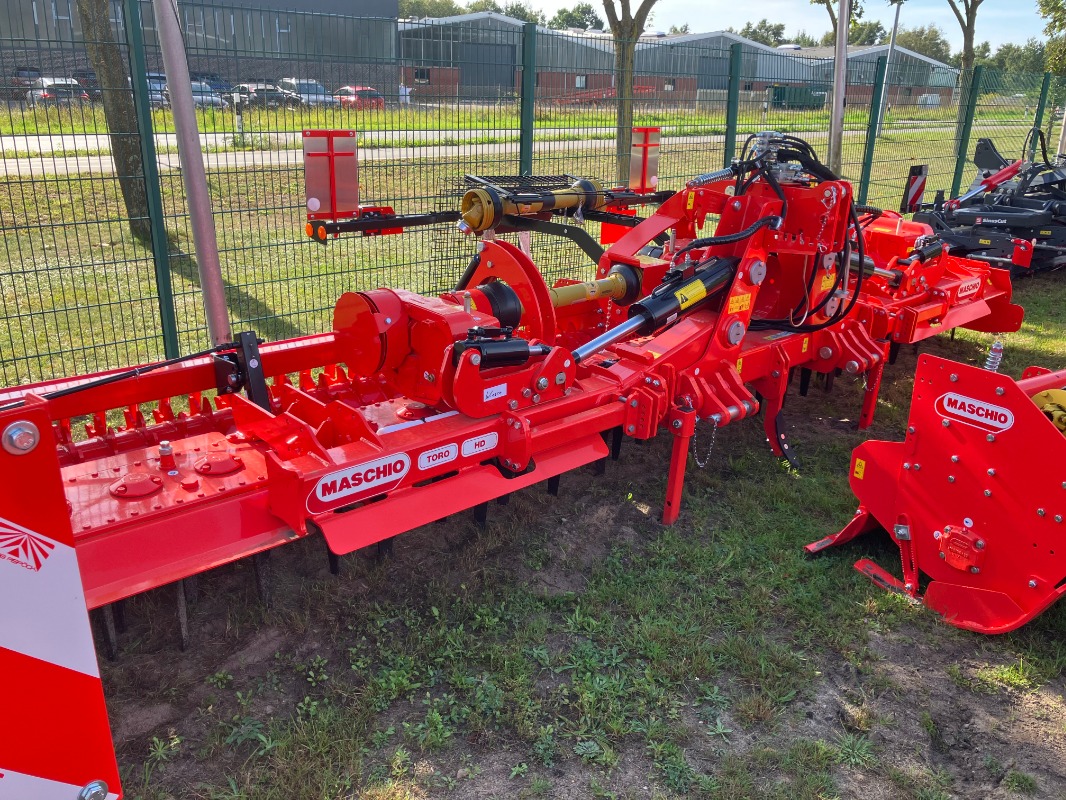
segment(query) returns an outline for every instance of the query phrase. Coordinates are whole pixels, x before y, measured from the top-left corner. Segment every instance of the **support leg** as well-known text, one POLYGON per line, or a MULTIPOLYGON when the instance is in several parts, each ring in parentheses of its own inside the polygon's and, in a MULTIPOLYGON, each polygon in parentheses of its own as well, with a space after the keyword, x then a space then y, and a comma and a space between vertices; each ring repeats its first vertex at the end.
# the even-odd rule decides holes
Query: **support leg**
POLYGON ((675 435, 671 455, 666 491, 666 495, 662 519, 663 525, 672 525, 677 519, 679 515, 686 467, 691 436, 675 435))

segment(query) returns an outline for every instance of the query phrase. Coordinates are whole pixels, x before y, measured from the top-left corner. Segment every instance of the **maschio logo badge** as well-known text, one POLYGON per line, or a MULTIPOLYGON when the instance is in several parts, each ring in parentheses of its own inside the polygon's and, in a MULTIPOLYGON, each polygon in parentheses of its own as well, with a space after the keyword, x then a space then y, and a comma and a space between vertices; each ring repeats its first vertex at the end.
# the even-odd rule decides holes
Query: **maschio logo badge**
POLYGON ((982 282, 980 278, 976 278, 962 283, 961 283, 957 293, 957 299, 964 299, 976 294, 981 288, 982 282))
POLYGON ((952 393, 946 393, 938 398, 935 404, 936 411, 944 418, 956 420, 988 432, 996 433, 1008 430, 1014 423, 1013 413, 1009 409, 970 397, 952 393))
POLYGON ((8 523, 0 521, 0 559, 35 572, 40 570, 44 562, 51 554, 55 547, 53 543, 28 531, 13 527, 8 523))
POLYGON ((307 501, 307 509, 313 513, 323 512, 368 496, 384 493, 396 487, 408 472, 411 465, 411 458, 405 453, 397 453, 328 474, 319 480, 307 501))

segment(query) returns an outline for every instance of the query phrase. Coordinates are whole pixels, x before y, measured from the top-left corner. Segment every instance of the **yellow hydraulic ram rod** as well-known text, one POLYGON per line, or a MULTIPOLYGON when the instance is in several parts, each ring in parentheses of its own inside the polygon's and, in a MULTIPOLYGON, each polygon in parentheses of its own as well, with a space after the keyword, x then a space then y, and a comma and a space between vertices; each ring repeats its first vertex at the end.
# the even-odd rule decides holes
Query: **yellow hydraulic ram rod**
POLYGON ((582 207, 588 210, 600 210, 606 205, 602 184, 590 179, 576 179, 570 188, 551 191, 532 191, 506 196, 494 187, 486 186, 468 190, 462 198, 461 207, 462 218, 457 225, 465 233, 480 233, 497 227, 506 215, 533 215, 552 210, 582 207))

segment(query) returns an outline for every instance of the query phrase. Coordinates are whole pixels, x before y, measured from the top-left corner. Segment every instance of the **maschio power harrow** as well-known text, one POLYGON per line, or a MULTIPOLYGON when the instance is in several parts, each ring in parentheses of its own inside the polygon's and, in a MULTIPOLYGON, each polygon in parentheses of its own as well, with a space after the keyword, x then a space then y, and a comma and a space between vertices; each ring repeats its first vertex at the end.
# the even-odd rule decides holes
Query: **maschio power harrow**
MULTIPOLYGON (((711 430, 761 414, 772 452, 794 459, 779 420, 790 378, 796 372, 803 392, 812 374, 866 376, 860 426, 870 425, 890 349, 960 326, 982 331, 1016 331, 1022 320, 1006 272, 950 255, 922 224, 854 205, 852 187, 821 165, 808 145, 797 138, 768 133, 751 139, 732 167, 695 178, 675 193, 603 187, 585 178, 472 179, 459 211, 407 216, 363 208, 339 219, 336 174, 307 229, 319 242, 347 232, 382 233, 448 218, 484 240, 453 291, 432 299, 395 288, 343 294, 336 303, 332 332, 268 344, 245 332, 235 342, 173 361, 12 389, 0 395, 0 672, 11 687, 0 732, 0 799, 100 800, 121 795, 87 611, 99 608, 104 647, 113 648, 122 599, 170 583, 177 587, 184 640, 184 587, 197 574, 307 536, 322 536, 332 560, 466 508, 483 514, 489 501, 615 454, 624 438, 649 439, 664 431, 673 437, 663 514, 666 525, 678 519, 686 465, 697 429, 711 430), (547 282, 524 251, 490 234, 526 230, 567 235, 595 258, 594 279, 547 282), (616 241, 606 249, 580 232, 580 218, 602 220, 616 241), (645 219, 631 214, 639 207, 655 208, 645 219)), ((969 385, 960 394, 985 396, 969 385)))

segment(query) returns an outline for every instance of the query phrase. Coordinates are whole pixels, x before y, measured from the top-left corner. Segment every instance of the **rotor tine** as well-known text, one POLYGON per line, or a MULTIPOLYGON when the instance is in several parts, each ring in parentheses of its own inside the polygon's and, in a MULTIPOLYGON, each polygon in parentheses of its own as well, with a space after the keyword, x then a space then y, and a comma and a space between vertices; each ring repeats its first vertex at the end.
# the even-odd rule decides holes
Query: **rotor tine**
POLYGON ((394 550, 394 541, 396 537, 394 536, 380 540, 376 545, 376 559, 380 562, 388 558, 392 557, 394 550))
POLYGON ((193 575, 183 580, 186 599, 189 603, 194 604, 198 602, 199 594, 199 575, 193 575))
MULTIPOLYGON (((890 365, 895 365, 901 346, 900 342, 891 342, 889 348, 889 356, 888 361, 890 365)), ((954 335, 954 329, 952 329, 952 335, 954 335)))
POLYGON ((559 493, 561 479, 561 475, 557 475, 549 478, 547 481, 547 492, 554 497, 558 497, 559 493))
POLYGON ((616 461, 619 459, 624 435, 622 426, 617 426, 612 430, 611 449, 611 459, 616 461))
POLYGON ((506 506, 510 503, 511 493, 506 494, 502 495, 496 499, 497 504, 501 506, 506 506))
POLYGON ((837 371, 838 370, 831 370, 824 374, 824 390, 827 394, 832 391, 833 386, 837 371))
POLYGON ((485 503, 481 503, 473 507, 474 520, 478 527, 484 530, 487 526, 488 510, 488 504, 486 501, 485 503))
POLYGON ((800 385, 799 390, 800 396, 807 396, 809 391, 810 384, 813 372, 810 368, 802 367, 800 371, 800 385))

